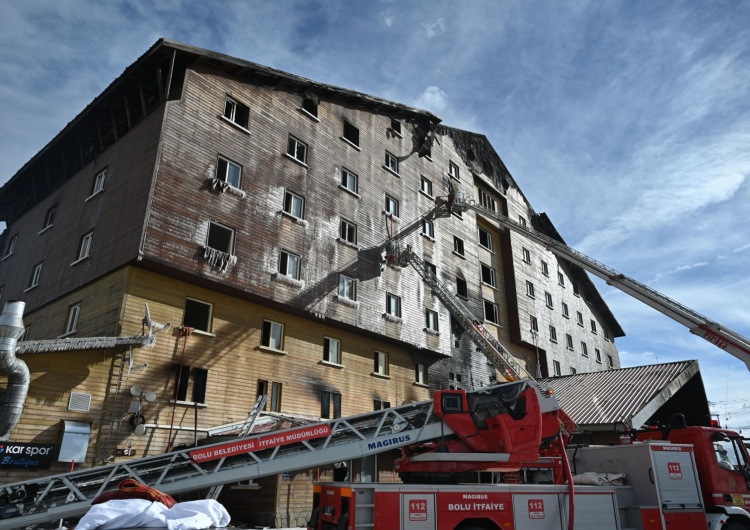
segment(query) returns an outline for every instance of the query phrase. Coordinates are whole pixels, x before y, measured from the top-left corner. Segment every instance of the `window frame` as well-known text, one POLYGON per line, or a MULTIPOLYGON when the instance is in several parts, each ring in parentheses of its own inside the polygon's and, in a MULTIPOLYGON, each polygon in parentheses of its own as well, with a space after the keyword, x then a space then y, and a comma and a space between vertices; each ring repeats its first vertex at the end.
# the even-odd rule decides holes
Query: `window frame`
POLYGON ((545 291, 545 303, 548 308, 553 309, 554 307, 552 295, 549 291, 545 291))
POLYGON ((480 261, 480 272, 481 280, 483 284, 488 285, 493 288, 497 288, 496 279, 495 269, 492 267, 480 261), (489 282, 485 280, 485 270, 489 271, 489 282))
POLYGON ((90 257, 90 253, 91 245, 93 238, 93 230, 82 236, 80 240, 76 259, 74 260, 73 264, 77 263, 90 257))
POLYGON ((588 357, 588 349, 587 344, 585 341, 581 341, 581 352, 584 357, 588 357))
POLYGON ((565 286, 565 278, 564 274, 560 271, 557 272, 558 276, 558 284, 564 288, 565 286))
POLYGON ((391 120, 391 124, 390 128, 393 133, 400 138, 402 138, 402 124, 400 120, 392 119, 391 120))
POLYGON ((530 251, 526 247, 522 247, 522 261, 527 264, 530 264, 531 260, 530 251))
POLYGON ((250 110, 249 106, 242 103, 232 96, 226 95, 224 109, 222 116, 223 119, 243 130, 248 132, 250 110), (238 117, 238 110, 242 111, 238 117), (231 105, 231 111, 227 110, 231 105))
POLYGON ((543 275, 549 277, 549 271, 548 264, 546 261, 542 260, 540 260, 541 266, 541 271, 543 275))
POLYGON ((38 286, 40 281, 44 260, 34 265, 31 276, 29 285, 26 290, 32 289, 38 286))
POLYGON ((419 385, 428 385, 428 379, 429 381, 428 372, 427 364, 419 362, 415 362, 415 383, 419 385))
POLYGON ((359 179, 357 174, 346 168, 342 166, 340 184, 342 188, 358 196, 358 183, 359 179), (353 186, 351 185, 353 182, 353 186))
POLYGON ((465 259, 465 245, 464 240, 455 235, 454 234, 453 254, 457 255, 465 259))
POLYGON ((553 360, 553 375, 556 376, 561 376, 561 367, 559 361, 553 360))
POLYGON ((82 302, 78 302, 69 306, 67 314, 65 331, 63 335, 67 336, 72 334, 76 332, 82 304, 82 302))
POLYGON ((390 376, 389 361, 389 354, 386 352, 375 350, 374 355, 374 360, 373 375, 388 377, 390 376))
POLYGON ((401 297, 395 294, 386 291, 385 312, 386 314, 396 318, 402 318, 402 305, 401 297))
POLYGON ((566 348, 571 351, 574 351, 573 338, 571 334, 567 333, 566 334, 566 348))
POLYGON ((339 236, 340 240, 352 245, 357 246, 357 225, 354 223, 342 217, 340 219, 339 236))
MULTIPOLYGON (((215 176, 216 179, 227 184, 229 186, 236 189, 241 189, 243 166, 222 155, 218 155, 215 176), (230 169, 236 168, 236 184, 230 181, 230 169), (223 170, 221 169, 223 164, 223 170)), ((231 180, 234 180, 233 176, 231 180)))
POLYGON ((93 197, 103 192, 105 188, 107 168, 105 168, 96 173, 92 185, 91 192, 89 198, 93 197))
POLYGON ((601 351, 599 348, 595 348, 595 361, 600 364, 602 364, 601 351))
POLYGON ((308 164, 309 152, 308 144, 290 133, 288 136, 288 141, 287 150, 285 154, 293 160, 305 166, 308 164), (302 156, 300 159, 300 146, 302 149, 302 156))
POLYGON ((397 176, 400 176, 399 171, 399 162, 397 157, 388 151, 386 149, 385 154, 385 161, 383 167, 397 176))
POLYGON ((56 204, 47 209, 44 220, 42 229, 40 233, 45 231, 53 226, 54 226, 54 218, 55 220, 58 205, 56 204))
POLYGON ((489 251, 493 250, 492 238, 492 234, 488 231, 481 227, 477 227, 478 229, 478 244, 482 247, 489 251), (483 244, 482 240, 483 238, 483 233, 485 237, 486 235, 486 239, 487 245, 483 244))
POLYGON ((343 140, 359 150, 360 150, 359 137, 359 128, 355 126, 352 122, 347 119, 343 119, 343 130, 341 138, 343 140))
POLYGON ((186 298, 181 322, 183 327, 188 327, 199 333, 212 334, 213 316, 213 304, 199 299, 187 296, 186 298), (187 315, 190 303, 194 305, 193 311, 201 310, 200 314, 193 314, 192 311, 190 316, 187 315), (201 327, 198 326, 195 319, 200 317, 205 318, 205 325, 201 327), (203 313, 205 313, 205 317, 203 317, 203 313))
POLYGON ((17 243, 18 237, 18 232, 9 238, 3 257, 3 259, 10 257, 14 254, 17 243))
POLYGON ((340 366, 342 365, 341 343, 339 339, 331 338, 333 337, 324 336, 323 353, 323 362, 340 366), (332 349, 331 347, 334 343, 336 347, 332 349))
POLYGON ((567 303, 565 302, 561 302, 561 304, 562 316, 567 319, 569 319, 569 308, 567 303))
POLYGON ((598 334, 596 320, 592 319, 590 319, 590 323, 591 333, 594 334, 598 334))
POLYGON ((277 272, 282 275, 299 281, 301 277, 301 267, 302 263, 301 256, 285 249, 281 248, 279 251, 279 255, 277 268, 277 272), (296 263, 296 266, 293 271, 293 274, 290 274, 290 263, 296 263))
POLYGON ((538 319, 535 315, 530 315, 530 332, 534 333, 538 333, 539 331, 538 319))
POLYGON ((305 198, 302 196, 288 189, 285 189, 284 196, 283 213, 295 219, 304 219, 305 209, 305 198), (299 211, 300 215, 296 215, 295 211, 299 211))
POLYGON ((264 318, 262 321, 260 341, 259 347, 269 349, 275 351, 284 351, 285 331, 285 324, 264 318), (279 347, 275 346, 277 338, 279 347))
POLYGON ((431 331, 439 334, 439 316, 438 312, 428 308, 425 308, 425 330, 431 331))
POLYGON ((433 221, 428 219, 422 219, 422 235, 432 240, 436 239, 435 238, 435 230, 433 221))
POLYGON ((357 280, 343 274, 339 274, 338 291, 338 297, 341 298, 353 301, 357 301, 357 280), (354 296, 352 297, 349 296, 350 292, 354 296))
POLYGON ((433 190, 433 184, 431 180, 427 178, 423 175, 420 175, 421 180, 420 183, 420 192, 428 197, 432 198, 434 197, 433 190))
MULTIPOLYGON (((206 248, 210 248, 219 252, 222 252, 229 255, 234 255, 234 250, 236 234, 235 229, 213 219, 209 219, 205 243, 206 248), (219 230, 226 231, 229 236, 228 249, 220 248, 216 246, 211 246, 210 242, 212 238, 211 236, 212 226, 219 230)), ((220 237, 220 233, 215 233, 214 237, 220 237)), ((218 242, 214 239, 213 244, 218 242)))
POLYGON ((449 177, 454 179, 460 181, 460 169, 458 165, 451 161, 449 161, 449 165, 448 172, 449 177))
POLYGON ((319 103, 312 98, 303 98, 299 109, 310 117, 317 121, 319 121, 318 113, 319 103))
POLYGON ((535 298, 535 288, 533 283, 529 280, 527 280, 526 283, 526 295, 530 298, 535 298))
POLYGON ((486 209, 493 212, 497 212, 497 207, 496 200, 487 192, 480 188, 478 188, 478 192, 479 204, 486 209))
POLYGON ((583 315, 581 311, 576 311, 576 315, 577 325, 581 327, 584 327, 584 322, 583 315))
POLYGON ((400 205, 399 200, 391 196, 392 195, 385 194, 384 213, 389 216, 396 218, 399 218, 400 212, 400 205))
POLYGON ((499 326, 500 324, 499 309, 497 304, 489 300, 483 299, 483 305, 484 321, 489 322, 495 325, 499 326))
POLYGON ((468 283, 465 278, 460 277, 456 276, 456 296, 466 299, 468 299, 468 283))
POLYGON ((550 341, 554 343, 558 342, 556 329, 555 326, 554 326, 550 324, 549 327, 549 331, 550 341))

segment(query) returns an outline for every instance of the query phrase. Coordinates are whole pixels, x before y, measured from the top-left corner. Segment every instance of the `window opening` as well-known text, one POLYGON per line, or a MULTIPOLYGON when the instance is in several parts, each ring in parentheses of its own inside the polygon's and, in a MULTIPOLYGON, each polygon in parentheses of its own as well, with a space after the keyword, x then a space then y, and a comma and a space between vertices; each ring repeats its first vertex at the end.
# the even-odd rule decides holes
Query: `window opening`
POLYGON ((233 252, 234 230, 226 226, 220 224, 214 221, 210 221, 209 226, 206 243, 206 247, 231 255, 233 252))
POLYGON ((74 333, 77 329, 77 325, 80 313, 81 307, 81 301, 69 307, 67 321, 66 325, 65 334, 69 334, 74 333))
POLYGON ((348 190, 354 193, 358 193, 358 176, 354 173, 345 168, 342 168, 342 174, 341 185, 348 190))
POLYGON ((217 166, 216 178, 235 188, 240 188, 242 168, 241 166, 223 157, 219 156, 217 166))
POLYGON ((479 245, 491 251, 492 249, 492 243, 491 234, 482 228, 480 226, 478 229, 479 241, 479 245))
POLYGON ((93 236, 93 231, 81 237, 81 239, 77 256, 77 260, 81 260, 89 257, 90 248, 93 236))
POLYGON ((261 345, 265 347, 277 350, 283 350, 284 328, 282 324, 268 320, 263 320, 263 324, 261 338, 261 345))
POLYGON ((385 167, 398 175, 399 170, 398 166, 399 166, 398 160, 395 156, 390 153, 386 151, 385 156, 385 167))
POLYGON ((401 316, 401 298, 398 296, 390 293, 386 293, 386 313, 389 315, 400 318, 401 316))
POLYGON ((438 313, 435 311, 426 308, 425 313, 426 325, 426 329, 431 331, 438 332, 438 313))
POLYGON ((423 224, 422 231, 423 235, 429 238, 433 239, 435 238, 434 225, 432 221, 423 218, 422 226, 423 224))
POLYGON ((249 107, 240 103, 233 98, 227 97, 226 99, 224 112, 223 116, 230 121, 246 129, 247 129, 249 120, 249 107))
POLYGON ((342 240, 355 245, 357 244, 357 226, 353 223, 342 218, 340 222, 340 231, 339 235, 342 240))
POLYGON ((356 280, 344 275, 340 275, 339 280, 338 293, 339 297, 345 298, 354 301, 357 299, 356 292, 356 280))
POLYGON ((451 162, 449 162, 449 176, 454 179, 458 180, 460 179, 459 174, 459 168, 455 163, 451 162))
POLYGON ((399 201, 396 199, 386 194, 385 199, 385 209, 386 213, 390 215, 395 217, 399 217, 399 201))
POLYGON ((464 241, 456 236, 454 236, 454 253, 455 253, 463 257, 465 256, 464 241))
POLYGON ((105 181, 106 177, 106 169, 96 174, 93 183, 92 187, 91 196, 92 196, 104 190, 105 181))
POLYGON ((494 324, 499 325, 499 316, 497 304, 484 299, 484 310, 485 320, 494 324))
POLYGON ((302 109, 311 115, 316 118, 318 117, 318 103, 314 100, 310 98, 304 98, 302 102, 302 109))
POLYGON ((386 352, 382 352, 376 351, 374 354, 374 373, 382 375, 389 375, 389 368, 388 355, 386 352))
POLYGON ((187 297, 185 305, 182 326, 193 328, 210 334, 212 327, 212 304, 187 297))
POLYGON ((288 143, 288 147, 287 154, 296 160, 304 164, 307 164, 307 144, 298 139, 291 135, 289 135, 288 143))
POLYGON ((417 362, 415 365, 415 381, 416 383, 425 385, 428 384, 428 373, 426 365, 424 363, 417 362))
POLYGON ((279 260, 278 272, 283 275, 299 281, 300 275, 300 257, 297 255, 285 250, 281 250, 279 260))
POLYGON ((465 279, 460 277, 456 277, 456 294, 461 297, 468 298, 468 290, 467 283, 465 279))
POLYGON ((481 272, 482 282, 493 287, 496 287, 495 272, 493 268, 481 262, 481 272))
POLYGON ((432 181, 423 176, 421 176, 421 191, 425 194, 431 197, 433 196, 433 186, 432 181))
POLYGON ((323 359, 324 361, 335 364, 341 364, 340 340, 335 339, 326 337, 324 338, 323 359))
POLYGON ((286 189, 284 200, 284 212, 292 216, 300 219, 304 219, 304 198, 286 189))
POLYGON ((358 147, 359 145, 359 129, 349 122, 344 119, 343 130, 343 138, 354 145, 358 147))

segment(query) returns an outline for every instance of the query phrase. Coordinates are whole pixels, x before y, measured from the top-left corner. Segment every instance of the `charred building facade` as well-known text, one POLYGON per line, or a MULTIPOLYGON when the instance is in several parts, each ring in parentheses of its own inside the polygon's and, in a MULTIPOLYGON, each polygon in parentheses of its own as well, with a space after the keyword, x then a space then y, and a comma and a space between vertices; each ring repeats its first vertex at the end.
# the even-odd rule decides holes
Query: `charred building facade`
MULTIPOLYGON (((470 212, 439 219, 425 217, 450 186, 475 202, 559 239, 547 216, 535 212, 485 136, 441 125, 439 118, 428 112, 306 79, 242 60, 162 39, 133 64, 0 189, 0 214, 7 227, 0 242, 0 299, 25 301, 25 332, 18 349, 32 376, 24 412, 10 439, 20 442, 56 442, 61 418, 90 425, 84 466, 160 452, 204 438, 216 426, 244 421, 258 394, 270 396, 265 409, 287 424, 301 418, 331 418, 428 398, 433 390, 450 387, 476 388, 493 383, 497 374, 415 272, 388 259, 395 246, 409 245, 530 372, 550 376, 620 367, 614 339, 624 334, 586 274, 521 236, 504 231, 490 218, 470 212), (137 336, 144 332, 145 305, 152 321, 165 324, 151 347, 117 346, 76 350, 76 337, 137 336), (35 341, 67 338, 71 347, 45 352, 35 341), (132 387, 155 394, 156 399, 133 407, 132 387), (132 424, 137 408, 147 435, 136 436, 132 424)), ((268 508, 252 510, 255 524, 299 524, 286 499, 297 498, 307 512, 307 498, 269 477, 255 497, 268 508), (283 503, 292 520, 280 520, 274 507, 283 503)), ((306 488, 312 471, 291 476, 292 487, 306 488)), ((391 480, 388 455, 377 462, 381 480, 391 480)), ((11 470, 11 478, 42 471, 11 470)), ((69 464, 51 463, 57 473, 69 464)))

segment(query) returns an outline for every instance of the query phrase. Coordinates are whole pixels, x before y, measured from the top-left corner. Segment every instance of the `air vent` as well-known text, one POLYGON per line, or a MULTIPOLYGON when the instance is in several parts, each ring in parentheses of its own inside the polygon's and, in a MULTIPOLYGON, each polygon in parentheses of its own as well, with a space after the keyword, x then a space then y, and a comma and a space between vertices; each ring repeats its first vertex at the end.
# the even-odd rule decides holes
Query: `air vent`
POLYGON ((75 392, 71 392, 69 401, 68 410, 72 411, 87 412, 90 410, 91 394, 81 393, 75 392))

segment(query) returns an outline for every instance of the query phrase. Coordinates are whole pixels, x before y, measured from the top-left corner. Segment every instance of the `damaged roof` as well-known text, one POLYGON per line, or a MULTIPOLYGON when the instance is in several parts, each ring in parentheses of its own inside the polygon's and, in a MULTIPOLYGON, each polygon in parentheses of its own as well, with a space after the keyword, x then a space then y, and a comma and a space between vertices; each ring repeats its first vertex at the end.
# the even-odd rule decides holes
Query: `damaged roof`
POLYGON ((551 389, 557 397, 563 409, 578 426, 580 430, 598 431, 609 430, 624 430, 629 427, 637 429, 651 423, 668 424, 671 414, 683 413, 688 425, 710 426, 710 410, 697 359, 670 363, 650 365, 543 379, 539 382, 551 389))

